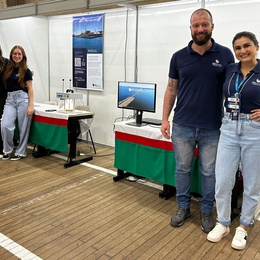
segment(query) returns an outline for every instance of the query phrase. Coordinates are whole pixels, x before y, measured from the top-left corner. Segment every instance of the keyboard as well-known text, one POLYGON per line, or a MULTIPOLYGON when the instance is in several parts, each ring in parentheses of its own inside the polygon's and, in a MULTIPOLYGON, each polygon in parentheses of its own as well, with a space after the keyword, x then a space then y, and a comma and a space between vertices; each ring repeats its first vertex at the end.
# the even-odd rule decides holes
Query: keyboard
POLYGON ((146 124, 157 125, 161 125, 162 121, 163 120, 151 118, 143 118, 142 121, 142 123, 146 124))

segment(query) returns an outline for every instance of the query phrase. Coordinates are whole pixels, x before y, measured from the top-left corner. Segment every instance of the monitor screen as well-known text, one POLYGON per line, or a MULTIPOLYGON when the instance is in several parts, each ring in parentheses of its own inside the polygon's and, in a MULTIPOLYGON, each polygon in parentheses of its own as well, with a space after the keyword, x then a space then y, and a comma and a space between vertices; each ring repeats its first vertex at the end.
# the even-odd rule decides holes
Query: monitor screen
POLYGON ((154 83, 145 83, 131 82, 119 81, 118 84, 118 98, 117 107, 119 108, 135 110, 137 111, 136 116, 136 124, 141 124, 142 120, 142 111, 155 113, 156 107, 156 84, 154 83))

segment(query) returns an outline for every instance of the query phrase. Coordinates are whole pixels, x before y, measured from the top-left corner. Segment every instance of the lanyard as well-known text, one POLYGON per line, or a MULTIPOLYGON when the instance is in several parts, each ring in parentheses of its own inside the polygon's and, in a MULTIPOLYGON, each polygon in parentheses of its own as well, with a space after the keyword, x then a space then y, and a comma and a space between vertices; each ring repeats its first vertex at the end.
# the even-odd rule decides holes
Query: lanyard
POLYGON ((251 77, 251 73, 247 74, 247 76, 239 83, 241 84, 238 84, 239 78, 239 73, 237 73, 235 85, 236 91, 236 93, 240 93, 239 92, 242 86, 249 77, 250 75, 251 77))

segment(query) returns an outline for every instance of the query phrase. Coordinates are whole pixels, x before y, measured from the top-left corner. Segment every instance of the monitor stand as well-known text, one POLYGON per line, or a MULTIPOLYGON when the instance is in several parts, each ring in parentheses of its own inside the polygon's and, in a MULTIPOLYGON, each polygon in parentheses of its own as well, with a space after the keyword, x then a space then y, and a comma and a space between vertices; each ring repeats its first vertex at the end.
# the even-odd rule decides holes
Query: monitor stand
POLYGON ((133 122, 129 122, 125 124, 138 127, 140 127, 146 124, 142 124, 142 115, 143 111, 139 111, 139 109, 136 113, 136 120, 133 122))

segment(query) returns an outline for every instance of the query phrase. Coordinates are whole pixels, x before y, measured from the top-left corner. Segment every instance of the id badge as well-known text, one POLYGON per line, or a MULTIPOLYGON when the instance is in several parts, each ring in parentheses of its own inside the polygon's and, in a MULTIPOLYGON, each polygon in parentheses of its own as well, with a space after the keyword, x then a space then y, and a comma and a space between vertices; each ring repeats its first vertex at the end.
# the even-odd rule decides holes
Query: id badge
POLYGON ((235 110, 232 110, 231 115, 231 120, 238 120, 239 112, 235 110))
POLYGON ((237 92, 235 95, 230 95, 227 100, 227 106, 231 111, 231 119, 234 120, 238 120, 239 115, 240 111, 240 96, 237 92))

